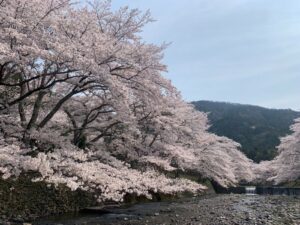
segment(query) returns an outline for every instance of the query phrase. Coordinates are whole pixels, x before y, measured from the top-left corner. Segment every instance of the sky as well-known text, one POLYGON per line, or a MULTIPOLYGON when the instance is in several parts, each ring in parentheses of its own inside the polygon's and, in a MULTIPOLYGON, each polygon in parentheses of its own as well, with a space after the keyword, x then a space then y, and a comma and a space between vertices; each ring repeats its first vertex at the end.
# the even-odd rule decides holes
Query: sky
POLYGON ((184 99, 188 101, 205 100, 221 101, 257 105, 272 108, 289 108, 300 111, 300 0, 294 0, 188 0, 190 1, 176 0, 112 0, 113 10, 127 5, 131 8, 138 8, 143 11, 149 9, 156 22, 146 25, 142 34, 143 39, 147 42, 158 44, 165 42, 172 43, 165 52, 165 57, 163 61, 168 67, 168 73, 163 75, 171 80, 180 91, 184 99))

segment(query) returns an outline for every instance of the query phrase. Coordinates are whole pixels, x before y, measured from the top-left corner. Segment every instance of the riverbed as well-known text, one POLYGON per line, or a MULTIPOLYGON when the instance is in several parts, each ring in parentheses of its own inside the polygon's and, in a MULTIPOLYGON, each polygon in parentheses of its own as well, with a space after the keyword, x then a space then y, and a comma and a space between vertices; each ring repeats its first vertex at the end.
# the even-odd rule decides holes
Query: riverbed
POLYGON ((226 195, 211 195, 199 197, 181 199, 173 202, 159 202, 138 204, 129 207, 114 209, 105 214, 87 214, 67 215, 60 217, 50 218, 34 222, 35 225, 99 225, 110 225, 108 224, 121 225, 173 225, 177 224, 180 225, 300 225, 300 196, 274 196, 248 195, 228 194, 226 195))

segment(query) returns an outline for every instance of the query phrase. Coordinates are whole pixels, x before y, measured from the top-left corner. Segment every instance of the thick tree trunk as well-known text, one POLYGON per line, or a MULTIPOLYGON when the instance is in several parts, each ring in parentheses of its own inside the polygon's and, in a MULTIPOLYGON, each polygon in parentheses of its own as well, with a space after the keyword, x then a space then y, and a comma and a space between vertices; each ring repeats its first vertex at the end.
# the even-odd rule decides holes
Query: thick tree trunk
POLYGON ((52 118, 66 101, 70 99, 71 97, 77 93, 79 92, 73 91, 71 92, 58 101, 58 102, 55 106, 47 115, 41 122, 38 126, 38 128, 43 128, 52 118))
POLYGON ((40 92, 39 93, 35 102, 31 118, 27 126, 27 130, 29 130, 36 126, 36 124, 39 114, 42 104, 42 101, 46 93, 42 91, 40 92))

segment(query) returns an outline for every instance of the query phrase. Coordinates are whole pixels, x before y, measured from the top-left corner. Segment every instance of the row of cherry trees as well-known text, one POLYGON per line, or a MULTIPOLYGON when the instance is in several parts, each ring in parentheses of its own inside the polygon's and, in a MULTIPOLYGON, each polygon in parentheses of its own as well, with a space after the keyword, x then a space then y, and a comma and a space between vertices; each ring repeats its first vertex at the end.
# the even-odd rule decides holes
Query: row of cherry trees
POLYGON ((239 151, 240 146, 231 140, 208 133, 207 117, 182 100, 177 90, 160 74, 167 69, 161 62, 165 46, 157 46, 143 42, 139 35, 143 26, 152 20, 148 12, 143 14, 137 10, 131 10, 126 7, 115 11, 111 10, 109 1, 95 1, 83 7, 73 6, 71 0, 0 0, 0 168, 3 178, 16 177, 23 172, 36 171, 33 181, 42 180, 52 184, 65 184, 73 190, 79 188, 97 193, 100 201, 110 199, 121 201, 125 194, 130 193, 148 196, 154 192, 173 193, 187 191, 197 192, 204 189, 202 185, 183 179, 171 179, 162 174, 167 171, 181 171, 195 173, 202 177, 211 179, 224 186, 233 185, 242 180, 249 181, 254 179, 252 162, 239 151))
POLYGON ((70 0, 0 0, 0 112, 1 120, 0 124, 1 134, 0 170, 3 178, 17 177, 24 172, 37 172, 33 177, 33 182, 42 180, 55 185, 64 184, 73 190, 80 188, 89 191, 93 191, 100 201, 108 200, 121 201, 126 193, 149 196, 154 192, 172 193, 188 191, 196 192, 204 189, 202 185, 183 179, 170 179, 150 168, 143 171, 131 168, 129 163, 148 151, 137 150, 145 146, 150 148, 157 139, 156 127, 148 126, 148 122, 156 120, 160 115, 168 98, 177 98, 178 93, 171 83, 159 74, 167 68, 160 62, 164 46, 157 46, 143 43, 138 34, 143 26, 151 20, 149 13, 142 14, 137 10, 122 8, 113 12, 108 1, 90 3, 84 8, 73 7, 70 0))

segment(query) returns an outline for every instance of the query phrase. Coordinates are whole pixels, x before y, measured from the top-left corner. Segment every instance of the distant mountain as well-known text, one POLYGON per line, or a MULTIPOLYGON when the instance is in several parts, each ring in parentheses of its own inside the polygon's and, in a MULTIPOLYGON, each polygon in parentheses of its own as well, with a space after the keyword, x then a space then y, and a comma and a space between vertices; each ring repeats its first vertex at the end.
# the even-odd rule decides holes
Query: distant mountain
POLYGON ((280 143, 279 138, 290 133, 289 127, 293 122, 294 119, 300 117, 300 112, 295 111, 288 109, 269 109, 257 106, 219 102, 205 101, 192 102, 195 106, 197 110, 205 112, 210 112, 208 116, 211 126, 209 130, 214 133, 221 136, 225 136, 239 142, 242 146, 242 150, 248 157, 256 162, 259 162, 263 160, 272 160, 276 155, 277 151, 275 147, 280 143))

